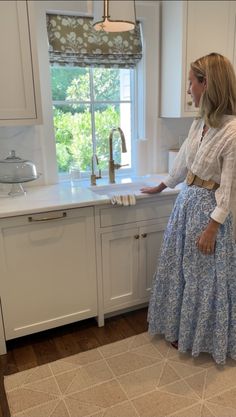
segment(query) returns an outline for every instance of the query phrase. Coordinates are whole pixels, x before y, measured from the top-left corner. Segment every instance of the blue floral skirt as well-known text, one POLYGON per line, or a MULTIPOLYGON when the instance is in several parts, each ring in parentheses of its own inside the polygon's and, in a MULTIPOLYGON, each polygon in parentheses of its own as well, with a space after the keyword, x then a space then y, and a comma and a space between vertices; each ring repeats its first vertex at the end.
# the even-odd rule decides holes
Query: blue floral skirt
POLYGON ((154 276, 148 314, 149 330, 150 334, 163 334, 169 342, 178 340, 178 348, 180 352, 191 351, 193 356, 198 356, 200 352, 210 352, 217 364, 224 364, 227 356, 231 357, 236 360, 236 247, 233 234, 232 214, 228 215, 224 223, 219 227, 214 254, 210 255, 205 255, 199 251, 196 245, 197 238, 208 224, 210 216, 216 205, 215 192, 194 186, 184 186, 177 198, 164 235, 158 268, 154 276))

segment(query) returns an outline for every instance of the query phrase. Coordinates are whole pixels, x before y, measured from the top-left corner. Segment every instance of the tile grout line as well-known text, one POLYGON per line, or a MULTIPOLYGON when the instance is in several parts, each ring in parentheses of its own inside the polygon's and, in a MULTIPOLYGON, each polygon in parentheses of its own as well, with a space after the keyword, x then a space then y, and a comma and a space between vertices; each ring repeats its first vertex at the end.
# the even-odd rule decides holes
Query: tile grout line
MULTIPOLYGON (((56 379, 56 377, 53 372, 51 367, 49 363, 49 365, 50 369, 53 375, 54 380, 59 391, 62 395, 63 397, 63 394, 58 383, 56 379)), ((64 397, 63 399, 61 398, 62 399, 59 398, 58 406, 60 403, 60 401, 63 401, 64 404, 69 416, 71 417, 71 413, 70 413, 66 404, 64 400, 64 397)), ((54 412, 57 406, 56 405, 53 411, 54 412)), ((52 416, 52 413, 51 414, 52 416)))
MULTIPOLYGON (((107 365, 114 377, 120 388, 125 395, 127 399, 128 402, 134 410, 136 412, 137 416, 137 417, 141 417, 140 416, 134 405, 130 399, 129 398, 127 394, 119 381, 117 377, 108 363, 105 357, 104 359, 107 365)), ((103 353, 101 352, 100 352, 101 354, 103 353)), ((129 349, 128 351, 130 351, 129 349)))
POLYGON ((205 375, 203 389, 202 396, 202 398, 205 402, 205 398, 206 388, 207 380, 208 370, 207 370, 205 375))
POLYGON ((167 416, 165 417, 181 417, 178 413, 183 411, 187 411, 188 409, 192 409, 190 408, 197 406, 195 405, 199 405, 202 403, 199 401, 197 402, 196 403, 183 408, 179 410, 174 413, 170 414, 167 416))
POLYGON ((235 384, 222 391, 222 390, 218 392, 218 393, 211 396, 207 398, 205 396, 204 400, 210 402, 212 402, 215 404, 217 404, 213 402, 213 401, 210 401, 219 395, 224 394, 229 391, 231 391, 231 390, 236 388, 236 382, 235 384))
MULTIPOLYGON (((181 374, 177 371, 175 369, 172 365, 171 367, 171 361, 169 364, 172 369, 177 373, 178 376, 179 374, 180 380, 180 381, 184 381, 188 386, 191 390, 192 391, 200 398, 198 399, 202 399, 202 397, 199 397, 201 396, 197 394, 191 386, 186 379, 195 376, 193 375, 198 375, 202 372, 206 372, 206 370, 205 369, 201 369, 199 372, 195 373, 192 374, 184 377, 180 375, 181 374)), ((172 381, 171 383, 164 385, 167 386, 173 383, 172 381)))
MULTIPOLYGON (((57 401, 57 403, 54 409, 54 411, 56 407, 59 403, 59 398, 54 398, 56 399, 52 399, 40 404, 36 405, 35 406, 26 408, 20 411, 19 411, 12 416, 17 416, 23 412, 25 413, 25 411, 30 411, 36 408, 37 407, 46 405, 50 403, 50 402, 57 401)), ((10 408, 9 406, 9 410, 11 411, 10 408)))
POLYGON ((128 397, 127 393, 126 393, 121 384, 117 378, 115 374, 107 361, 105 357, 104 359, 105 361, 112 374, 114 378, 118 384, 120 388, 125 395, 128 401, 132 407, 133 408, 134 408, 139 417, 139 415, 134 407, 132 403, 128 397))

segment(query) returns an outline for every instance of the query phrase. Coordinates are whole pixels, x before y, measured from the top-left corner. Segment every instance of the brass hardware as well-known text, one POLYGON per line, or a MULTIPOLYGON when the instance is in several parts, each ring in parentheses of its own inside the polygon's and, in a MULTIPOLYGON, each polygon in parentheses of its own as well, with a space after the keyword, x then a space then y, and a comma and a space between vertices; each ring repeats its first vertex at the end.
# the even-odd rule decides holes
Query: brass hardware
POLYGON ((141 233, 142 238, 146 238, 147 237, 147 233, 143 233, 142 235, 141 233))
POLYGON ((96 161, 97 166, 98 164, 99 166, 98 158, 96 154, 95 153, 92 157, 91 162, 92 172, 90 178, 91 185, 96 185, 96 181, 97 179, 101 179, 102 178, 101 173, 101 169, 99 169, 99 171, 98 175, 95 174, 94 167, 94 157, 96 161))
POLYGON ((139 239, 140 236, 139 235, 135 235, 134 237, 135 239, 139 239))
POLYGON ((66 217, 67 215, 67 213, 65 212, 61 213, 58 216, 54 217, 43 217, 29 216, 28 219, 29 222, 43 222, 53 220, 60 220, 66 217))
POLYGON ((122 167, 123 166, 128 166, 128 164, 122 165, 115 163, 113 157, 113 147, 112 142, 113 138, 113 134, 116 130, 117 131, 121 134, 120 135, 122 146, 122 153, 127 152, 125 138, 124 134, 121 128, 119 127, 117 128, 113 128, 110 133, 109 138, 109 156, 110 154, 109 161, 109 182, 111 183, 115 183, 115 169, 118 169, 122 167))
POLYGON ((192 106, 193 102, 192 101, 188 101, 187 104, 188 106, 192 106))

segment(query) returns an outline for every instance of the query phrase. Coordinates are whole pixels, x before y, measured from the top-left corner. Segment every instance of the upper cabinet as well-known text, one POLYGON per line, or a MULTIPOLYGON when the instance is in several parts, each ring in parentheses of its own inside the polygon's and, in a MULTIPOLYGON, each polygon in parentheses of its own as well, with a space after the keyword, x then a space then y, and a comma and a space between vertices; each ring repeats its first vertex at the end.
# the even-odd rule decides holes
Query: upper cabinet
POLYGON ((218 52, 228 57, 233 64, 234 54, 235 10, 235 1, 163 1, 161 5, 162 26, 161 33, 161 109, 160 113, 161 117, 191 117, 196 115, 196 110, 190 96, 187 93, 189 69, 191 62, 204 55, 213 52, 218 52))
POLYGON ((36 50, 35 27, 33 19, 33 2, 24 0, 17 1, 14 0, 10 1, 0 1, 0 67, 0 126, 9 126, 39 124, 41 123, 41 106, 39 80, 37 57, 36 50))

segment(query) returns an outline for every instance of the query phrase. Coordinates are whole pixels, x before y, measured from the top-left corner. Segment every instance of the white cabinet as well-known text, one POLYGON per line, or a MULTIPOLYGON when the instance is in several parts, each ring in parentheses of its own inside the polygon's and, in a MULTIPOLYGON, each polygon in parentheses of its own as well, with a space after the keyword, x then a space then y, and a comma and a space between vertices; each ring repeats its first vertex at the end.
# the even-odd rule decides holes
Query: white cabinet
POLYGON ((0 220, 0 288, 2 311, 6 340, 87 318, 97 316, 97 293, 95 247, 94 222, 94 213, 93 208, 80 208, 63 211, 59 211, 29 216, 24 216, 0 220))
POLYGON ((97 250, 97 267, 99 295, 99 309, 105 313, 105 314, 142 304, 148 302, 153 275, 156 269, 164 231, 170 214, 172 209, 175 197, 161 197, 147 199, 145 203, 141 202, 134 207, 96 207, 97 250))
POLYGON ((167 224, 168 218, 163 218, 158 223, 157 219, 154 225, 151 221, 145 226, 140 227, 139 232, 139 239, 140 243, 139 250, 139 295, 140 299, 149 300, 150 292, 152 284, 153 276, 156 270, 160 252, 163 237, 163 233, 165 229, 167 224))
POLYGON ((21 125, 34 124, 41 123, 41 106, 38 68, 36 52, 35 29, 33 9, 33 2, 24 0, 17 1, 12 0, 10 1, 0 1, 0 67, 0 126, 21 125))
POLYGON ((152 280, 156 267, 164 230, 168 219, 164 219, 161 223, 147 224, 146 226, 127 228, 127 226, 101 235, 102 255, 103 290, 104 314, 109 312, 143 303, 148 301, 152 280))
POLYGON ((101 234, 101 247, 102 259, 103 301, 104 313, 116 310, 123 307, 132 305, 139 300, 138 281, 138 262, 139 258, 138 253, 139 249, 138 232, 138 228, 136 227, 130 229, 126 227, 119 230, 101 234))
POLYGON ((204 55, 213 52, 218 52, 228 57, 233 64, 234 48, 235 16, 235 1, 163 1, 161 5, 162 22, 161 73, 161 117, 188 117, 196 115, 196 110, 190 96, 187 93, 189 68, 191 62, 204 55))

